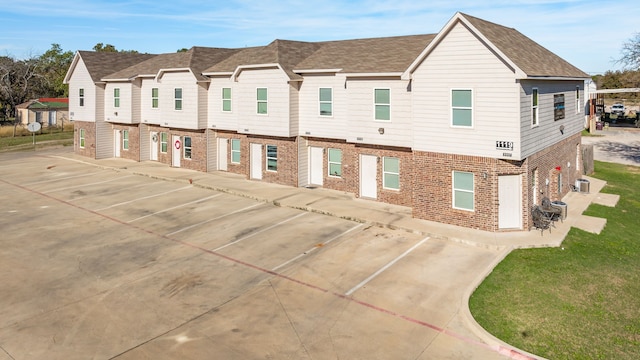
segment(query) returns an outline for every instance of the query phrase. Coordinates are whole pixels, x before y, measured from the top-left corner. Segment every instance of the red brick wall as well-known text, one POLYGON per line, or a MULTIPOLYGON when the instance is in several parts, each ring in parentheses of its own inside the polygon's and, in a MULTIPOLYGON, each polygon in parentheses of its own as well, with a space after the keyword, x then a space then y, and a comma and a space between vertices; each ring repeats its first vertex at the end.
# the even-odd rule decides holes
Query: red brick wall
POLYGON ((166 156, 168 156, 169 164, 171 164, 172 152, 177 151, 181 152, 180 168, 183 168, 205 172, 207 171, 207 142, 205 130, 189 130, 167 129, 168 134, 168 150, 166 156), (183 151, 184 147, 184 139, 185 135, 191 137, 191 145, 192 149, 191 154, 191 159, 185 159, 183 151), (173 134, 181 137, 181 149, 176 149, 172 139, 173 134))
POLYGON ((95 122, 74 121, 74 146, 75 152, 79 155, 84 156, 95 159, 96 155, 96 137, 95 122), (85 129, 85 144, 84 148, 80 148, 80 129, 85 129))
MULTIPOLYGON (((227 154, 218 154, 218 156, 226 156, 227 160, 227 171, 233 173, 243 175, 249 178, 250 170, 250 148, 249 141, 246 135, 233 132, 217 131, 217 137, 229 139, 228 149, 227 154), (240 163, 231 163, 231 139, 240 139, 240 163)), ((213 139, 216 131, 211 130, 211 139, 213 139)))
MULTIPOLYGON (((249 163, 250 149, 250 144, 263 144, 262 155, 262 181, 275 183, 290 186, 297 187, 298 183, 298 165, 297 138, 291 138, 265 137, 248 136, 246 139, 247 147, 241 149, 241 156, 247 159, 246 163, 249 163), (273 145, 277 146, 277 171, 268 171, 266 165, 267 145, 273 145)), ((249 170, 250 164, 245 168, 249 170)), ((249 177, 249 172, 247 171, 246 176, 249 177)))
POLYGON ((122 131, 121 132, 120 144, 116 145, 120 147, 120 157, 136 161, 140 161, 140 136, 139 129, 138 125, 113 124, 113 129, 122 131), (129 141, 128 149, 123 149, 123 137, 124 139, 123 131, 127 130, 129 133, 128 137, 129 141))

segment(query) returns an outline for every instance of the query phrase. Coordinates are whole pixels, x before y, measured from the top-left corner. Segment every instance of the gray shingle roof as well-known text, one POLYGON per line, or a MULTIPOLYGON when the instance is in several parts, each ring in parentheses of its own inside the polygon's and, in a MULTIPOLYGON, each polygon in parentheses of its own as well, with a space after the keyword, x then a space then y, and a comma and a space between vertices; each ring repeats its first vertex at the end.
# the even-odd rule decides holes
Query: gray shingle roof
POLYGON ((515 29, 506 27, 465 14, 460 14, 465 18, 516 65, 529 76, 536 77, 555 77, 588 78, 589 75, 566 61, 560 57, 524 35, 515 29))
POLYGON ((206 80, 207 78, 202 76, 202 72, 208 67, 238 52, 240 49, 211 48, 202 47, 193 47, 185 52, 168 53, 155 56, 144 61, 116 72, 106 75, 103 79, 128 79, 142 75, 155 75, 162 69, 190 68, 198 80, 206 80))
POLYGON ((109 74, 141 62, 156 55, 148 54, 110 52, 80 51, 78 52, 89 72, 94 82, 100 82, 103 77, 109 74))

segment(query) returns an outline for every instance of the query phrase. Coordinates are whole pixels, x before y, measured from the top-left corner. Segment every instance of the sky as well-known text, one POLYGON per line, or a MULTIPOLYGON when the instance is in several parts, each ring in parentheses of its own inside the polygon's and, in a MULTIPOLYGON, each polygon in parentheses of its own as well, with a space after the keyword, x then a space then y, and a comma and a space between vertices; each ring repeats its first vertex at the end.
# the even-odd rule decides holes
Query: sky
POLYGON ((517 30, 589 74, 601 74, 608 70, 623 69, 615 60, 620 58, 623 45, 640 32, 640 1, 636 0, 456 0, 234 0, 53 0, 0 0, 0 55, 21 59, 38 56, 57 44, 65 51, 90 50, 98 43, 114 45, 118 50, 134 50, 145 53, 167 53, 194 46, 240 48, 250 46, 264 46, 276 39, 307 41, 320 41, 438 33, 458 11, 517 30))

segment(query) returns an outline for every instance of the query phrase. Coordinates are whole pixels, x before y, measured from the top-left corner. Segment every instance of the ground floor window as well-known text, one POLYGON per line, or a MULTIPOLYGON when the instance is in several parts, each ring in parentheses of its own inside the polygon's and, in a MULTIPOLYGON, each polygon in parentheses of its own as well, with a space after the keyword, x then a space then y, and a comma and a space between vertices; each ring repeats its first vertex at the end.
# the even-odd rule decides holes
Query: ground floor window
POLYGON ((453 208, 474 211, 474 177, 473 173, 465 172, 453 171, 453 208))
POLYGON ((267 155, 266 158, 267 170, 270 171, 277 171, 277 146, 273 145, 267 145, 266 148, 267 155))
POLYGON ((161 132, 160 134, 160 138, 161 152, 163 153, 167 153, 168 135, 166 132, 161 132))
POLYGON ((383 188, 395 190, 399 190, 399 159, 394 157, 383 157, 383 188))
POLYGON ((342 177, 342 151, 339 149, 333 149, 329 148, 328 151, 328 164, 329 176, 334 177, 342 177))
POLYGON ((239 164, 241 159, 241 144, 240 139, 231 139, 231 162, 235 164, 239 164))
POLYGON ((80 129, 79 132, 79 144, 80 148, 84 148, 85 146, 85 131, 84 129, 80 129))
POLYGON ((185 136, 183 140, 183 157, 186 159, 191 159, 192 157, 192 150, 191 137, 185 136))
POLYGON ((127 130, 123 130, 122 135, 123 135, 122 140, 122 146, 124 150, 128 150, 129 148, 129 131, 127 130))

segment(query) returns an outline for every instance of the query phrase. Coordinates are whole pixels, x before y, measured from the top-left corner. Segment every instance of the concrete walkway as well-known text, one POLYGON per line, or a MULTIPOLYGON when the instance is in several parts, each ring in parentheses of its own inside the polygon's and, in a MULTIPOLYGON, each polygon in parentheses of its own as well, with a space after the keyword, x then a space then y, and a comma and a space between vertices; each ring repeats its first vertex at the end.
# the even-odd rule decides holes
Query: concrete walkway
POLYGON ((180 168, 174 168, 155 162, 138 162, 122 159, 93 160, 67 152, 60 152, 49 156, 85 163, 104 168, 162 180, 188 183, 196 186, 278 205, 355 221, 377 225, 492 250, 496 252, 496 258, 485 270, 477 275, 474 282, 465 284, 463 304, 460 314, 459 326, 474 334, 499 353, 511 358, 537 358, 536 356, 514 348, 489 334, 476 323, 467 306, 470 295, 499 262, 515 248, 559 247, 572 226, 594 233, 600 233, 606 224, 606 220, 583 215, 588 206, 593 203, 609 206, 615 206, 619 197, 615 195, 599 193, 606 183, 595 178, 585 177, 590 183, 589 193, 571 192, 562 199, 567 205, 568 215, 565 220, 556 222, 554 227, 543 232, 537 230, 495 233, 465 228, 412 218, 411 208, 360 199, 351 194, 319 188, 297 188, 249 180, 239 175, 223 172, 204 173, 180 168))

